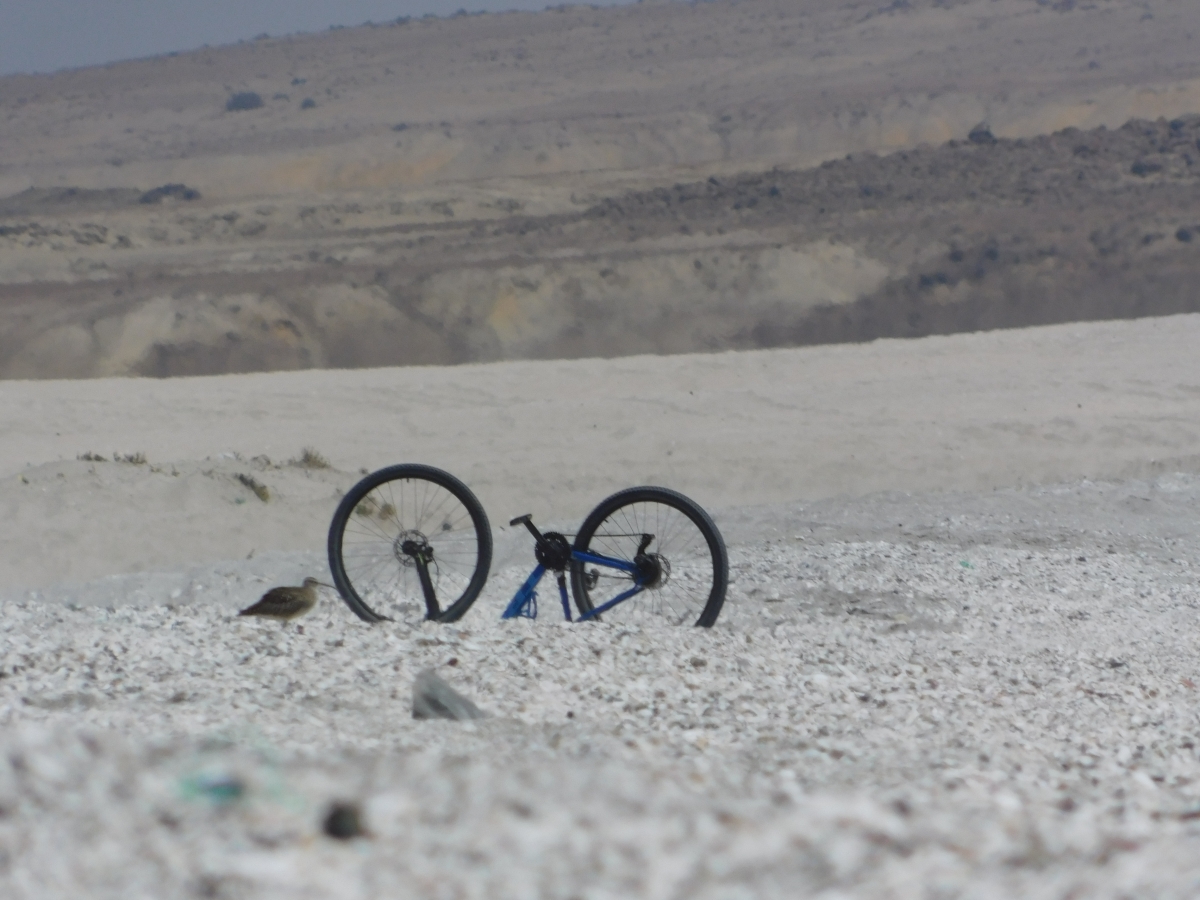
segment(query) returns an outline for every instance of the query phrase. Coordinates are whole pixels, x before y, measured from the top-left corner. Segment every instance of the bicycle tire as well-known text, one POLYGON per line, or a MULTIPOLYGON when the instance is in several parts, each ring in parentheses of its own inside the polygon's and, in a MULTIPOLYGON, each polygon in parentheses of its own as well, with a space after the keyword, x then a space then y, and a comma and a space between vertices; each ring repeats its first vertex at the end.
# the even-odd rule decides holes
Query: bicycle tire
MULTIPOLYGON (((709 515, 694 501, 680 493, 663 487, 645 486, 623 490, 603 500, 585 519, 574 542, 574 549, 633 562, 646 534, 654 539, 641 550, 666 561, 666 579, 601 614, 619 620, 637 611, 656 613, 679 625, 694 618, 695 626, 710 627, 716 622, 724 603, 728 582, 728 558, 723 538, 709 515), (685 534, 686 522, 695 528, 696 535, 685 534)), ((600 573, 597 567, 574 559, 571 565, 571 589, 579 614, 590 612, 634 585, 632 575, 600 573)))
POLYGON ((370 473, 353 486, 341 500, 331 522, 328 538, 328 558, 334 584, 346 605, 361 619, 370 623, 391 620, 379 607, 388 604, 395 610, 410 602, 426 605, 415 562, 399 550, 405 538, 419 538, 429 549, 430 575, 438 600, 438 615, 426 617, 443 623, 460 620, 477 598, 486 582, 492 558, 492 534, 488 518, 478 499, 462 481, 438 468, 417 464, 399 464, 370 473), (449 602, 441 609, 442 591, 449 602))

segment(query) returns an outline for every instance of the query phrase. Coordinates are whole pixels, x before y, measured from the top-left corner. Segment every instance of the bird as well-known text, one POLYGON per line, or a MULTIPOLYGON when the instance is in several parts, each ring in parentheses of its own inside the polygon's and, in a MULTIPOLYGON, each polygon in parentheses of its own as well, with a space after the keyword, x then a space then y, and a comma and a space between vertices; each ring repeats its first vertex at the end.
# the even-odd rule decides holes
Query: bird
POLYGON ((301 587, 286 586, 271 588, 255 603, 239 612, 238 616, 258 616, 284 621, 289 621, 304 615, 312 609, 317 600, 317 587, 326 585, 314 578, 306 577, 301 587))

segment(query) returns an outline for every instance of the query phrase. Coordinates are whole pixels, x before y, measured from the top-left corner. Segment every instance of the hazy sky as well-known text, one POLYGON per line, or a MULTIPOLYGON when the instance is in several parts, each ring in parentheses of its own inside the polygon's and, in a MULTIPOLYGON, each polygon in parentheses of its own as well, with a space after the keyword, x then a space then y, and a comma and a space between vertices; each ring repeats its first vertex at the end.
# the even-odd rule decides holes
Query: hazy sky
MULTIPOLYGON (((511 9, 538 10, 557 3, 551 0, 0 0, 0 75, 16 72, 42 72, 197 48, 205 44, 216 45, 248 39, 265 32, 273 36, 325 30, 332 25, 358 25, 367 21, 385 22, 403 15, 418 16, 429 12, 447 16, 460 9, 497 11, 511 9)), ((631 0, 588 0, 595 5, 614 5, 631 0)))

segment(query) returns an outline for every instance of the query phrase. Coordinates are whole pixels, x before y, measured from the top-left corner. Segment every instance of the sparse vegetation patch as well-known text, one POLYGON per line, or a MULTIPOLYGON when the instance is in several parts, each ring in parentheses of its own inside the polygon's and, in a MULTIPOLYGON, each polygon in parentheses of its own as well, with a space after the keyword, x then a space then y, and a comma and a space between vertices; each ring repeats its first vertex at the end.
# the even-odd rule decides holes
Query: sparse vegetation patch
POLYGON ((238 473, 236 477, 238 481, 253 492, 261 501, 265 503, 269 502, 271 496, 269 488, 249 474, 242 473, 238 473))
POLYGON ((302 451, 299 457, 290 461, 289 464, 296 467, 310 469, 326 469, 331 468, 329 461, 318 451, 310 447, 306 447, 302 451))

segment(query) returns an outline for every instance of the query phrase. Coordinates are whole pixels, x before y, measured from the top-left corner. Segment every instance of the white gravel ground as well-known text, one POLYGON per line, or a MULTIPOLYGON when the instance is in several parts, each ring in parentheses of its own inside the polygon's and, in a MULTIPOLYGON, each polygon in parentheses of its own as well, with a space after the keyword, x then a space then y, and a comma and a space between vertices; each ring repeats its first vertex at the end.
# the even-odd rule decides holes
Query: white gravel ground
POLYGON ((140 603, 111 604, 112 581, 6 600, 0 623, 0 895, 11 898, 112 897, 732 898, 737 897, 1193 897, 1200 893, 1200 665, 1195 648, 1200 631, 1200 477, 1174 474, 1149 481, 973 495, 892 496, 806 508, 724 511, 734 578, 729 604, 712 631, 670 627, 653 620, 580 626, 556 622, 549 602, 536 622, 497 619, 524 569, 503 565, 469 616, 454 627, 411 621, 365 627, 331 596, 298 626, 235 618, 236 608, 261 592, 241 564, 176 576, 146 576, 140 603), (411 682, 430 666, 493 716, 471 724, 411 720, 411 682), (335 798, 361 802, 369 836, 340 843, 320 834, 321 812, 335 798))

